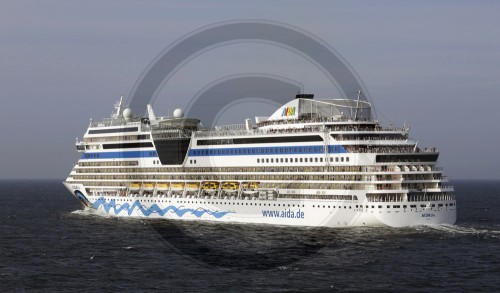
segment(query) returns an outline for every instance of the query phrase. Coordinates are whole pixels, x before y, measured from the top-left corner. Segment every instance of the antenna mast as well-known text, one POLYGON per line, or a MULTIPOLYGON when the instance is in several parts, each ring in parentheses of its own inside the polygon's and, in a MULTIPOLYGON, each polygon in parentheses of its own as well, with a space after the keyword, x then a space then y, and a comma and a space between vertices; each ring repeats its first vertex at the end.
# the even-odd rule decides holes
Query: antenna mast
POLYGON ((357 118, 358 110, 359 106, 359 102, 361 94, 361 92, 359 89, 358 93, 356 107, 355 115, 354 119, 356 122, 357 118))
POLYGON ((115 110, 111 115, 112 118, 116 118, 120 117, 122 111, 123 95, 122 95, 117 103, 115 103, 115 110))

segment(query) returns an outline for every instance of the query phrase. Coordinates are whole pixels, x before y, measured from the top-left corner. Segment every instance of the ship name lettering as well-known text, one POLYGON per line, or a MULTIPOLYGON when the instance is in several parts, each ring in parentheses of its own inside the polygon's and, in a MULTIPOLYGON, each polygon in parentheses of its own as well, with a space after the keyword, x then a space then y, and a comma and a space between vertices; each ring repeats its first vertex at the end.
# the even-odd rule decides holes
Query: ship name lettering
POLYGON ((427 218, 428 217, 435 217, 435 214, 433 213, 423 213, 422 216, 423 217, 427 218))

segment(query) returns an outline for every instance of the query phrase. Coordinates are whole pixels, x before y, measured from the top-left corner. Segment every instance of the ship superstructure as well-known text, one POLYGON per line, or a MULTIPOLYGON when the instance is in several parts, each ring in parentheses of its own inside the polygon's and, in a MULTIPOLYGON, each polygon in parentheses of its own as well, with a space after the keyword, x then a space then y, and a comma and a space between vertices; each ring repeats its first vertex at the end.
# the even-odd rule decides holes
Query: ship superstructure
POLYGON ((210 129, 201 128, 200 119, 184 118, 181 109, 175 109, 173 117, 156 117, 151 106, 147 108, 147 117, 136 116, 118 101, 110 118, 97 122, 92 120, 82 140, 76 142, 77 150, 83 154, 63 184, 87 207, 102 210, 112 215, 121 216, 305 226, 327 226, 331 227, 388 225, 396 227, 425 224, 456 223, 456 203, 452 187, 437 164, 439 153, 436 148, 421 148, 409 135, 409 127, 383 127, 371 117, 371 104, 363 100, 334 99, 330 100, 317 100, 311 95, 299 94, 269 117, 244 120, 245 124, 221 126, 210 129))

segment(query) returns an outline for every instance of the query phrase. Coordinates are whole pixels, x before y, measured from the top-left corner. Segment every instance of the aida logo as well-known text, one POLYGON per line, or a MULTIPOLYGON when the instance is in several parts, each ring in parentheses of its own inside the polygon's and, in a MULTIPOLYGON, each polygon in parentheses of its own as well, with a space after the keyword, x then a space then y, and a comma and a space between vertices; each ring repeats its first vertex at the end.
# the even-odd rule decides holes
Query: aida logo
POLYGON ((285 107, 284 109, 283 107, 282 117, 293 116, 295 115, 295 107, 285 107))

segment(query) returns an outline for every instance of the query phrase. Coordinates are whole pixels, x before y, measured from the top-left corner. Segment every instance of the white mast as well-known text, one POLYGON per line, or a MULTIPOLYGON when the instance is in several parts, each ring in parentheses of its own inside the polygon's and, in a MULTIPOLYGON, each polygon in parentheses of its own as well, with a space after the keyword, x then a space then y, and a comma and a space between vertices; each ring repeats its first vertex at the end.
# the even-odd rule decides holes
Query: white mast
POLYGON ((156 121, 156 117, 153 110, 152 105, 148 104, 147 105, 147 110, 150 123, 152 124, 156 121))
POLYGON ((356 109, 354 119, 355 120, 357 120, 358 109, 359 107, 359 103, 361 92, 359 89, 357 98, 356 109))
POLYGON ((122 112, 123 95, 122 95, 117 103, 115 103, 115 107, 114 105, 115 110, 111 115, 112 118, 119 118, 121 116, 122 112))

